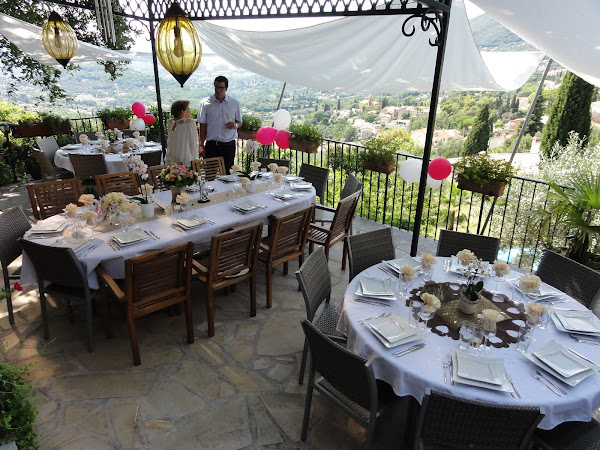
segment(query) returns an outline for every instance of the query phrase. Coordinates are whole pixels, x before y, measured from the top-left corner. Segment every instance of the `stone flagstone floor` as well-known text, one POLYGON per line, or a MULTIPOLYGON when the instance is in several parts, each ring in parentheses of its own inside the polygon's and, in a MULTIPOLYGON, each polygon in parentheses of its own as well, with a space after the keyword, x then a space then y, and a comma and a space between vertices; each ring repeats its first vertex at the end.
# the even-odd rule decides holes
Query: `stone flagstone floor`
MULTIPOLYGON (((364 441, 365 431, 318 394, 314 395, 308 440, 302 443, 300 436, 306 388, 298 382, 303 336, 299 322, 306 314, 294 274, 298 267, 297 261, 290 264, 290 274, 284 277, 279 268, 274 279, 274 308, 265 309, 264 268, 259 274, 257 317, 249 318, 248 284, 240 284, 234 293, 216 297, 216 336, 210 340, 206 334, 205 307, 201 286, 194 284, 194 306, 195 344, 185 343, 185 316, 156 313, 137 320, 142 366, 133 367, 126 322, 118 307, 112 307, 116 338, 105 339, 100 318, 95 314, 95 351, 88 354, 82 308, 75 307, 75 322, 71 324, 62 298, 51 298, 50 319, 51 340, 45 341, 42 336, 37 288, 28 284, 22 294, 14 296, 17 324, 9 326, 5 302, 0 303, 0 333, 3 360, 30 365, 30 377, 36 389, 39 413, 37 424, 42 449, 190 448, 345 449, 359 448, 364 441)), ((31 213, 25 187, 21 184, 0 187, 0 210, 20 204, 27 213, 31 213)), ((332 276, 334 301, 340 300, 347 285, 347 272, 341 271, 341 244, 334 247, 329 265, 332 276)), ((399 445, 401 419, 392 416, 382 429, 377 448, 399 445)), ((398 255, 409 251, 411 234, 394 229, 398 255)), ((355 223, 356 234, 382 225, 358 218, 355 223)), ((435 251, 435 242, 423 238, 420 251, 435 251)))

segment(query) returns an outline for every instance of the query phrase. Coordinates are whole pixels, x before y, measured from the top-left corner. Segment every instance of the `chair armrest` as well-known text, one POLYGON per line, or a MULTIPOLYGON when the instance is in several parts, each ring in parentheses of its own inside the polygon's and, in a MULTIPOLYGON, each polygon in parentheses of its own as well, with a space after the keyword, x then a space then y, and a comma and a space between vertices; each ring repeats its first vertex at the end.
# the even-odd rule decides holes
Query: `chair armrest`
POLYGON ((209 270, 203 265, 197 261, 196 260, 192 260, 192 275, 195 276, 201 273, 206 274, 209 270))
POLYGON ((320 226, 316 225, 313 223, 311 223, 310 226, 310 228, 314 228, 320 231, 327 232, 331 231, 329 230, 331 229, 320 226))
POLYGON ((120 301, 124 301, 126 296, 125 294, 110 275, 105 270, 102 265, 98 265, 95 270, 97 275, 99 279, 99 283, 103 282, 107 285, 117 298, 120 301))
POLYGON ((328 206, 319 204, 315 204, 315 209, 318 209, 326 211, 333 213, 335 213, 336 209, 328 206))

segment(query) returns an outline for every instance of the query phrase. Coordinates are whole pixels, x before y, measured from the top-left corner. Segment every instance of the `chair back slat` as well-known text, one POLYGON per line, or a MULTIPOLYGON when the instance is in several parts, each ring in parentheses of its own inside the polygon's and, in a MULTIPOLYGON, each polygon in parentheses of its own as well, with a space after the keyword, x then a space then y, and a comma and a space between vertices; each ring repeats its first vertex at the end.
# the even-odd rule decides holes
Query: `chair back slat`
POLYGON ((56 180, 56 175, 53 167, 47 155, 42 151, 38 149, 32 147, 31 150, 37 161, 40 167, 43 177, 44 181, 56 180))
POLYGON ((51 162, 53 162, 56 153, 59 149, 58 144, 54 136, 49 136, 42 139, 35 140, 37 145, 38 145, 39 149, 43 151, 51 162))
POLYGON ((348 232, 352 222, 361 192, 356 192, 340 200, 330 227, 332 237, 338 235, 344 232, 348 232))
POLYGON ((303 319, 302 326, 309 345, 311 356, 311 362, 313 369, 338 390, 359 405, 368 410, 372 409, 370 386, 370 375, 366 365, 367 360, 347 350, 331 340, 316 328, 310 321, 303 319))
POLYGON ((348 244, 348 251, 350 271, 350 280, 364 270, 384 260, 391 260, 395 258, 395 250, 393 241, 391 228, 384 228, 356 235, 346 237, 348 244))
POLYGON ((165 164, 163 165, 157 165, 149 167, 147 172, 149 176, 148 181, 153 185, 155 190, 167 190, 167 186, 164 184, 162 179, 158 176, 164 168, 169 166, 165 164))
POLYGON ((464 249, 470 249, 476 256, 484 261, 492 262, 496 259, 499 248, 499 239, 494 237, 459 232, 448 230, 440 230, 437 251, 437 256, 448 257, 455 255, 460 251, 464 249))
POLYGON ((22 249, 17 239, 23 236, 31 227, 29 221, 20 207, 13 207, 0 214, 0 262, 4 269, 18 257, 21 255, 22 249))
POLYGON ((302 265, 296 273, 299 284, 302 291, 306 306, 308 320, 312 321, 316 312, 321 304, 329 301, 331 294, 331 278, 327 260, 325 254, 324 249, 321 247, 308 256, 302 265))
POLYGON ((314 207, 310 206, 287 215, 279 217, 274 216, 270 216, 269 229, 273 231, 270 243, 271 251, 271 258, 274 259, 287 254, 293 251, 303 250, 305 244, 311 218, 313 214, 314 207))
POLYGON ((212 237, 208 281, 209 285, 245 270, 254 270, 257 256, 262 229, 262 224, 257 224, 241 229, 221 233, 212 237))
POLYGON ((120 192, 126 195, 134 196, 140 193, 138 180, 135 174, 131 172, 123 172, 111 174, 100 175, 96 177, 96 183, 98 194, 101 197, 110 192, 120 192))
POLYGON ((328 178, 329 170, 328 168, 324 168, 304 163, 303 163, 297 176, 303 177, 305 181, 310 182, 315 189, 317 197, 319 197, 321 203, 323 204, 324 200, 324 195, 328 178))
POLYGON ((82 193, 82 189, 81 182, 77 179, 69 179, 65 180, 59 180, 42 183, 27 184, 27 188, 34 217, 37 220, 42 220, 57 214, 62 213, 65 206, 71 203, 78 204, 78 200, 82 193))
POLYGON ((208 181, 212 181, 218 176, 225 175, 227 174, 223 157, 216 157, 212 158, 208 158, 200 159, 192 161, 191 165, 193 171, 199 173, 201 177, 208 181))
POLYGON ((76 177, 83 181, 94 180, 97 175, 103 175, 108 173, 104 154, 69 154, 69 158, 74 170, 75 177, 76 177))
POLYGON ((340 194, 340 198, 343 199, 354 193, 362 191, 363 186, 361 182, 353 174, 349 174, 346 179, 344 186, 340 194))

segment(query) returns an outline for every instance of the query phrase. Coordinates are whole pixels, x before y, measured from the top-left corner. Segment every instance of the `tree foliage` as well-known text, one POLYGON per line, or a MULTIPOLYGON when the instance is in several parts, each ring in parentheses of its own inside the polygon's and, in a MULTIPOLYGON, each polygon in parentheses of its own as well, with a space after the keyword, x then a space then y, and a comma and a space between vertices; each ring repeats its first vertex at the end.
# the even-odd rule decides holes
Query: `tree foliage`
MULTIPOLYGON (((15 93, 16 85, 20 82, 27 81, 42 90, 39 100, 52 102, 67 97, 65 90, 61 88, 59 84, 62 72, 54 66, 46 66, 29 57, 6 39, 0 35, 0 71, 9 78, 7 85, 7 94, 10 96, 15 93)), ((119 50, 129 49, 133 43, 135 35, 140 34, 131 28, 124 18, 114 15, 114 22, 116 41, 116 46, 104 41, 100 32, 95 28, 96 20, 93 0, 82 1, 91 9, 63 8, 53 5, 53 7, 74 30, 79 40, 92 44, 119 50)), ((24 0, 0 0, 0 11, 10 12, 11 16, 35 25, 42 27, 50 13, 46 4, 42 2, 32 2, 24 0)), ((126 62, 105 61, 100 63, 113 80, 121 75, 126 62)), ((79 69, 77 65, 70 64, 69 70, 79 69)))
POLYGON ((487 150, 489 140, 491 133, 491 127, 489 109, 488 104, 484 104, 479 111, 475 119, 471 130, 467 136, 464 144, 463 151, 465 155, 474 154, 487 150))
POLYGON ((581 138, 587 137, 590 131, 591 117, 591 112, 590 108, 595 87, 580 78, 571 72, 567 72, 560 87, 557 95, 552 104, 550 112, 549 119, 543 132, 540 148, 546 156, 550 156, 555 143, 561 146, 567 146, 569 135, 571 131, 577 132, 581 138))

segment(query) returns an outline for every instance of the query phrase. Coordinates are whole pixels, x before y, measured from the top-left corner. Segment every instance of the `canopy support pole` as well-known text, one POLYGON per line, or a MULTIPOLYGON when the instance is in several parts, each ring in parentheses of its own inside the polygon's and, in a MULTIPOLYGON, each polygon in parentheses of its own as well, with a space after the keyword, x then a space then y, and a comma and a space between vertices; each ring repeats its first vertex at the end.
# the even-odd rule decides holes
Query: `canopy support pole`
POLYGON ((287 82, 284 82, 280 96, 276 110, 279 110, 280 108, 280 107, 284 93, 286 88, 287 82))
POLYGON ((153 67, 157 102, 159 129, 160 138, 162 149, 163 158, 165 157, 167 149, 165 135, 161 97, 157 57, 156 52, 156 46, 154 33, 155 29, 152 11, 152 0, 148 0, 149 20, 149 31, 152 54, 153 67))
POLYGON ((443 65, 451 10, 451 0, 447 1, 448 11, 441 13, 442 30, 439 36, 438 48, 431 97, 427 131, 424 149, 423 160, 420 180, 413 231, 410 255, 414 257, 417 253, 418 243, 420 231, 420 226, 423 210, 429 163, 435 125, 436 112, 439 98, 443 65))

